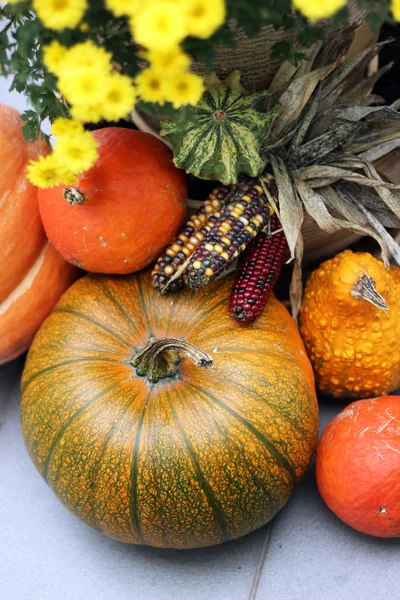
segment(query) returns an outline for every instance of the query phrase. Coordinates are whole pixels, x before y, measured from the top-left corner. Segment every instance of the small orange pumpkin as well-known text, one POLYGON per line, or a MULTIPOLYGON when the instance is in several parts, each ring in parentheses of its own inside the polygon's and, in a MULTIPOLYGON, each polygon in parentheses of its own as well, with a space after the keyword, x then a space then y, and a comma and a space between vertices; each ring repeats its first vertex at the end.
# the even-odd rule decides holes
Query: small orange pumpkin
POLYGON ((94 166, 80 177, 77 185, 73 187, 58 186, 49 189, 39 190, 39 206, 45 230, 54 247, 70 262, 90 272, 126 274, 142 269, 154 261, 178 230, 185 216, 187 195, 185 174, 173 165, 171 152, 164 143, 150 134, 123 128, 107 128, 93 132, 98 144, 99 158, 94 166))
POLYGON ((388 396, 378 398, 353 402, 334 418, 323 433, 317 449, 316 466, 316 477, 319 490, 328 507, 344 522, 357 530, 370 535, 382 537, 400 537, 400 398, 396 396, 388 396))
MULTIPOLYGON (((0 105, 0 274, 0 364, 15 358, 26 350, 40 325, 50 312, 61 295, 77 276, 77 270, 65 261, 49 244, 41 223, 37 198, 37 189, 28 182, 25 175, 26 166, 30 160, 37 158, 36 144, 27 144, 23 138, 21 130, 23 123, 17 111, 5 105, 0 105)), ((47 145, 40 141, 39 146, 42 155, 49 151, 47 145)))
POLYGON ((269 521, 287 500, 307 468, 317 442, 318 412, 312 370, 295 324, 283 305, 272 296, 258 322, 251 327, 233 322, 227 310, 233 278, 203 287, 197 295, 186 289, 176 299, 159 295, 152 287, 149 272, 123 277, 86 276, 69 289, 39 332, 28 355, 22 383, 21 422, 28 450, 37 468, 65 506, 91 526, 118 540, 163 547, 190 548, 217 544, 245 534, 269 521))

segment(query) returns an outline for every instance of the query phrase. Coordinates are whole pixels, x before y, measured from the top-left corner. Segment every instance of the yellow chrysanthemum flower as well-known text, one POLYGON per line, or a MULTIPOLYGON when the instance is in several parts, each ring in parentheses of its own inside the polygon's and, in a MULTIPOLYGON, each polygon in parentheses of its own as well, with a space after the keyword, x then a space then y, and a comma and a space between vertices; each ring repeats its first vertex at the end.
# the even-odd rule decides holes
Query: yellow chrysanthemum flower
POLYGON ((113 56, 103 48, 100 47, 91 41, 87 41, 75 45, 68 50, 62 63, 62 69, 69 70, 73 70, 85 67, 92 70, 92 75, 98 76, 109 73, 112 67, 111 61, 113 56))
POLYGON ((145 69, 136 77, 135 82, 138 94, 144 101, 154 103, 164 104, 165 100, 163 85, 163 78, 162 74, 149 68, 145 69))
POLYGON ((182 9, 186 20, 187 33, 195 37, 205 39, 209 37, 224 23, 226 16, 226 9, 224 0, 181 0, 182 9))
POLYGON ((131 80, 128 76, 121 75, 116 73, 108 77, 106 83, 106 90, 104 100, 102 107, 102 111, 104 118, 108 121, 117 121, 120 119, 125 118, 132 109, 135 103, 135 92, 131 80))
POLYGON ((334 16, 340 9, 344 8, 347 3, 347 0, 293 0, 293 7, 301 12, 309 21, 313 22, 334 16))
POLYGON ((61 67, 62 63, 65 58, 67 52, 67 48, 59 43, 59 42, 55 40, 43 48, 43 60, 49 71, 54 74, 58 74, 57 73, 61 67))
POLYGON ((104 77, 95 72, 89 67, 83 66, 74 70, 63 68, 62 73, 58 81, 58 88, 62 95, 72 104, 96 104, 103 101, 105 93, 105 86, 104 77))
POLYGON ((391 9, 393 16, 393 17, 395 20, 400 22, 400 0, 392 0, 391 5, 391 9))
POLYGON ((177 46, 164 51, 156 50, 152 50, 142 53, 142 57, 152 64, 151 65, 154 70, 162 72, 169 75, 171 74, 180 73, 188 68, 190 64, 190 57, 182 51, 180 47, 177 46))
POLYGON ((58 140, 53 154, 60 163, 65 165, 66 169, 74 173, 81 173, 86 171, 93 166, 99 156, 97 150, 97 143, 91 132, 86 131, 80 134, 61 136, 58 140))
POLYGON ((183 105, 196 105, 201 98, 205 90, 203 78, 192 73, 187 72, 179 76, 168 79, 164 82, 164 87, 166 99, 172 103, 175 108, 179 108, 183 105))
POLYGON ((130 21, 135 41, 147 48, 164 50, 163 49, 175 46, 187 35, 187 32, 181 6, 175 2, 169 1, 163 2, 147 3, 130 21))
POLYGON ((52 154, 45 157, 40 156, 38 160, 31 161, 27 167, 27 177, 30 182, 37 187, 42 188, 49 188, 63 183, 66 185, 70 185, 77 182, 77 178, 63 166, 54 154, 52 154))
POLYGON ((51 131, 52 135, 57 136, 70 135, 83 133, 84 129, 82 123, 76 120, 60 117, 55 119, 52 125, 51 131))
POLYGON ((144 3, 147 0, 106 0, 105 3, 106 7, 116 16, 125 16, 123 15, 131 16, 135 15, 144 3))
POLYGON ((88 6, 87 0, 33 0, 33 7, 39 18, 47 28, 57 30, 61 30, 67 28, 75 28, 81 20, 88 6))
POLYGON ((102 109, 102 105, 98 104, 92 105, 75 105, 71 107, 70 111, 73 118, 79 121, 86 123, 97 123, 103 119, 102 109))

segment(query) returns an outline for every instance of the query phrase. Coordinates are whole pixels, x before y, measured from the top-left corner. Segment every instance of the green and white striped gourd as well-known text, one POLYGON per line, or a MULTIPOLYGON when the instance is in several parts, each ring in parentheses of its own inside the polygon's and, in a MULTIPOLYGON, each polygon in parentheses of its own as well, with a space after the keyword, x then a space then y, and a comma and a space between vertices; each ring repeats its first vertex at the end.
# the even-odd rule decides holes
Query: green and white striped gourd
POLYGON ((237 183, 240 174, 257 176, 265 166, 265 161, 262 156, 262 145, 275 111, 267 110, 263 102, 268 93, 264 91, 252 94, 246 91, 240 84, 240 71, 234 71, 222 82, 215 73, 205 76, 206 90, 201 100, 193 109, 189 120, 182 122, 168 120, 163 123, 161 132, 172 144, 174 157, 173 161, 176 166, 202 179, 217 180, 225 184, 237 183))

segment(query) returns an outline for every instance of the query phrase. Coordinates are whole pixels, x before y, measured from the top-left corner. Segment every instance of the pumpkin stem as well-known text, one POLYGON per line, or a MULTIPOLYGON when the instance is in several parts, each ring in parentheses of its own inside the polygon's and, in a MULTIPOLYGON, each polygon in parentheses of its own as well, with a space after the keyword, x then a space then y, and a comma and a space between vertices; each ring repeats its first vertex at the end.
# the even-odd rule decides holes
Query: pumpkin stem
POLYGON ((63 193, 63 195, 64 199, 68 201, 70 205, 79 205, 84 203, 85 201, 85 197, 83 193, 77 188, 71 187, 67 188, 64 188, 63 193))
POLYGON ((152 339, 141 349, 137 352, 131 363, 136 369, 138 376, 146 376, 151 383, 155 383, 163 378, 170 377, 174 377, 178 371, 178 366, 181 360, 180 353, 189 359, 196 365, 203 368, 208 368, 212 367, 213 362, 210 356, 192 344, 177 338, 164 338, 160 339, 152 339))
POLYGON ((350 292, 351 296, 356 299, 360 299, 368 301, 379 309, 385 312, 388 312, 387 304, 384 298, 377 292, 376 287, 376 282, 372 278, 367 275, 362 275, 354 285, 350 292))

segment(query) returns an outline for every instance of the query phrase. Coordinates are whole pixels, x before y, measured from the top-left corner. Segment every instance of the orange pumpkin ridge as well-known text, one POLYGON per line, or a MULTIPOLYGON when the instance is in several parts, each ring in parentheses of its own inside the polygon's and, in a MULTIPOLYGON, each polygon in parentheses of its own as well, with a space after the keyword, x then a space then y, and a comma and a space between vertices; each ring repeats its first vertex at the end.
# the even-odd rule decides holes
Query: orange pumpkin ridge
POLYGON ((312 370, 293 319, 275 297, 271 298, 261 318, 251 327, 232 322, 227 308, 232 284, 231 276, 194 294, 188 289, 173 299, 158 294, 152 287, 149 271, 126 277, 87 276, 72 285, 38 333, 28 355, 22 382, 21 422, 28 450, 37 468, 66 507, 91 526, 120 541, 163 547, 190 548, 212 545, 238 537, 263 525, 284 505, 307 468, 317 442, 318 412, 312 370), (147 372, 152 358, 157 358, 156 370, 168 370, 168 377, 153 377, 147 372))
POLYGON ((94 166, 79 178, 78 186, 67 188, 63 185, 39 191, 39 206, 46 233, 54 246, 68 261, 89 271, 96 272, 126 274, 142 269, 154 261, 182 224, 186 210, 186 178, 184 172, 177 169, 172 162, 172 152, 159 139, 142 132, 112 127, 92 132, 98 143, 99 158, 94 166))
MULTIPOLYGON (((38 154, 36 144, 25 142, 22 133, 23 122, 17 111, 0 104, 0 249, 0 364, 8 361, 23 353, 28 347, 41 323, 48 315, 60 296, 77 277, 77 270, 70 265, 49 245, 41 222, 37 198, 37 189, 28 182, 25 175, 26 166, 30 160, 37 158, 38 154)), ((41 154, 48 154, 49 148, 41 140, 38 144, 41 154)))

